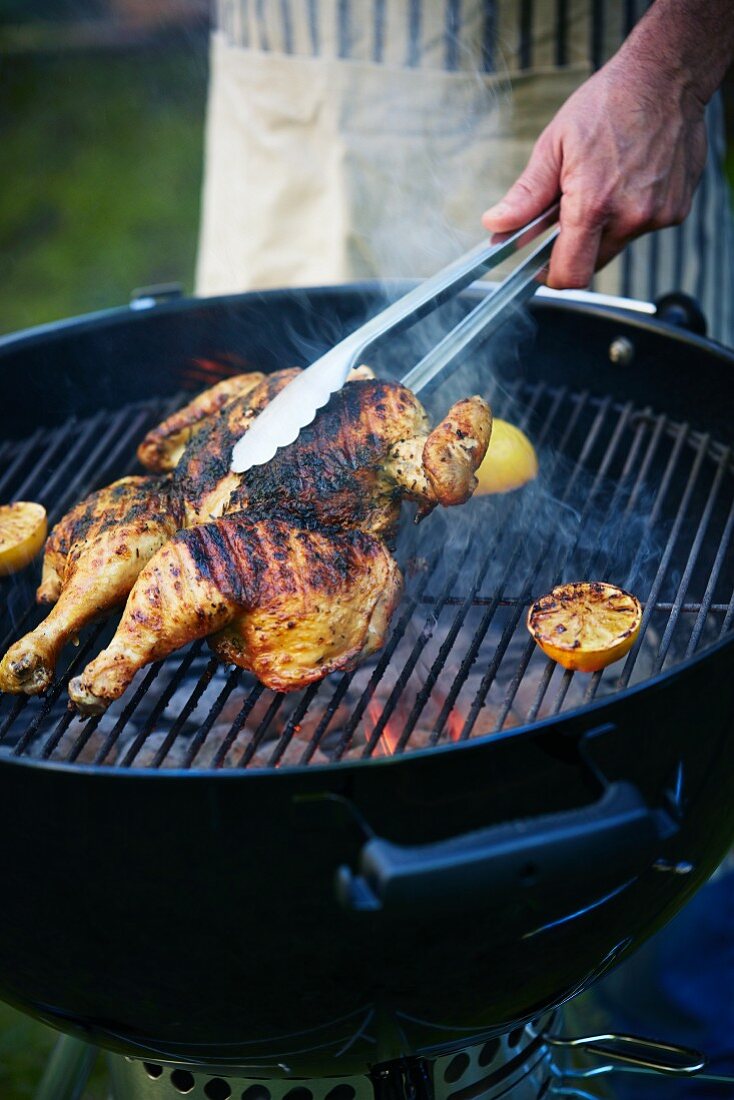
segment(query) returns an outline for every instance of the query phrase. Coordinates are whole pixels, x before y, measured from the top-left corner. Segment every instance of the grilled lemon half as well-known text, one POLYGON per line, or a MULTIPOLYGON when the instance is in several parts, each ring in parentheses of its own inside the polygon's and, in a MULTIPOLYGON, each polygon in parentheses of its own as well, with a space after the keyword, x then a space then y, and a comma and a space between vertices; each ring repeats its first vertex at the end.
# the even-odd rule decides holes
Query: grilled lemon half
POLYGON ((475 495, 501 493, 518 488, 537 476, 538 462, 534 448, 527 436, 518 427, 500 419, 494 419, 488 448, 485 457, 476 472, 478 484, 475 495))
POLYGON ((585 672, 598 671, 626 655, 639 635, 643 609, 635 596, 613 585, 602 582, 574 582, 560 585, 534 602, 528 612, 527 625, 532 637, 547 656, 565 668, 585 672))
POLYGON ((47 519, 45 509, 39 504, 31 502, 17 502, 0 507, 0 577, 19 572, 34 558, 44 544, 47 532, 47 519))

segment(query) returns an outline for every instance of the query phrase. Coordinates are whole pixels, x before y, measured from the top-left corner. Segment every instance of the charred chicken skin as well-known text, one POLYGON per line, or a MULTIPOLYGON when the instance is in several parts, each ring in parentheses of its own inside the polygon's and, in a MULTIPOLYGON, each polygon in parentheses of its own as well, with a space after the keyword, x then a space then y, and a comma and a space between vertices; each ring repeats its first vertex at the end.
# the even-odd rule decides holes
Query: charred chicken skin
POLYGON ((381 645, 400 589, 400 572, 384 542, 361 531, 309 530, 287 519, 241 514, 179 532, 145 567, 129 596, 123 617, 111 644, 70 685, 70 696, 81 710, 92 713, 103 709, 126 689, 137 670, 197 638, 210 636, 214 651, 225 660, 250 670, 269 686, 282 692, 302 687, 330 672, 349 667, 381 645))
POLYGON ((124 603, 140 571, 153 554, 165 544, 176 531, 176 523, 171 513, 168 480, 149 476, 124 478, 93 494, 70 511, 52 530, 45 547, 41 583, 37 591, 38 603, 56 603, 48 616, 38 627, 11 646, 0 663, 0 690, 36 694, 46 689, 51 682, 58 653, 84 625, 124 603))
POLYGON ((433 432, 418 400, 404 386, 377 380, 361 367, 289 448, 279 451, 269 464, 240 475, 229 470, 232 445, 296 371, 241 376, 204 393, 148 435, 138 451, 142 462, 158 470, 174 467, 168 477, 128 478, 93 495, 62 519, 48 540, 39 599, 59 601, 44 623, 13 646, 0 665, 0 690, 36 692, 48 686, 58 650, 86 622, 128 598, 123 616, 111 644, 70 684, 69 695, 81 711, 97 713, 122 694, 138 669, 195 639, 208 636, 213 650, 224 660, 253 671, 268 687, 285 691, 298 689, 338 669, 348 669, 382 644, 400 589, 400 572, 389 551, 403 499, 416 501, 419 519, 438 505, 460 504, 472 495, 491 432, 491 412, 479 396, 458 402, 433 432))

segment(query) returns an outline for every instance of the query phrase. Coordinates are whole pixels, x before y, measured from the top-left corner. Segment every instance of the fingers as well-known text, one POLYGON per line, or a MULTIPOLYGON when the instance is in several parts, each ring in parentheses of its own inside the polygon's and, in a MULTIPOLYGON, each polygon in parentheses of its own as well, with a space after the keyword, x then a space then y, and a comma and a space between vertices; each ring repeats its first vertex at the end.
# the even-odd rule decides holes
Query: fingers
POLYGON ((560 233, 552 253, 547 281, 547 285, 554 289, 579 289, 588 286, 595 271, 607 215, 603 210, 574 196, 564 196, 561 202, 559 219, 560 233))
POLYGON ((553 148, 553 143, 543 134, 537 142, 527 166, 522 174, 499 203, 487 210, 482 218, 483 225, 490 233, 501 233, 518 228, 542 212, 555 200, 560 192, 559 172, 560 162, 553 148))

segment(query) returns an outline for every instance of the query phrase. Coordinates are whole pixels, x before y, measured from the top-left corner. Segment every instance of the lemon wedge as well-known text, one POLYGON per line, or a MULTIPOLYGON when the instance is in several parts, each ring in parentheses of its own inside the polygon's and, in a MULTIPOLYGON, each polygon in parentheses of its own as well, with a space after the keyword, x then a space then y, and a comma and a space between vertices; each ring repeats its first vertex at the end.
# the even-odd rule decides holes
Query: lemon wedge
POLYGON ((531 605, 527 618, 527 627, 536 642, 547 656, 565 668, 585 672, 597 671, 620 659, 628 653, 639 635, 642 613, 641 605, 633 595, 613 585, 601 582, 577 582, 559 585, 531 605))
POLYGON ((0 576, 16 573, 25 567, 36 555, 44 544, 47 532, 47 522, 46 511, 41 505, 31 502, 17 502, 0 507, 0 576))
POLYGON ((506 421, 494 418, 489 445, 485 457, 476 472, 478 484, 474 495, 501 493, 519 488, 537 476, 538 468, 538 460, 533 446, 527 437, 520 429, 506 421))

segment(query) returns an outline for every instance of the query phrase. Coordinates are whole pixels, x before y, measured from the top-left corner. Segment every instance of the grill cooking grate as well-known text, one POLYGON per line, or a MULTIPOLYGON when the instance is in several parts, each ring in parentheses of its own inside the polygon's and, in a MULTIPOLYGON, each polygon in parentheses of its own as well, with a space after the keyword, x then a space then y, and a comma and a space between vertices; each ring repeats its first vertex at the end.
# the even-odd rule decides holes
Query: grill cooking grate
MULTIPOLYGON (((657 412, 540 384, 491 397, 495 413, 526 426, 540 453, 541 477, 521 492, 474 500, 462 509, 435 515, 417 529, 404 524, 397 553, 406 574, 406 589, 384 651, 357 669, 288 696, 268 690, 243 671, 221 666, 202 641, 143 671, 125 695, 105 715, 83 721, 67 708, 66 683, 107 641, 117 620, 92 626, 62 656, 57 680, 43 698, 0 696, 0 755, 117 767, 250 768, 335 761, 401 752, 486 734, 558 714, 645 679, 687 657, 734 627, 734 468, 731 449, 657 412), (569 673, 546 659, 529 639, 523 621, 529 601, 560 580, 605 579, 634 591, 645 605, 641 636, 626 660, 592 676, 569 673)), ((0 444, 0 500, 31 499, 45 503, 51 523, 89 492, 135 469, 134 450, 143 433, 184 399, 139 403, 50 431, 40 429, 24 442, 0 444)), ((39 568, 0 581, 2 649, 41 620, 33 599, 39 568)))

